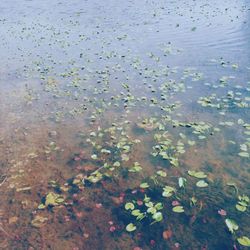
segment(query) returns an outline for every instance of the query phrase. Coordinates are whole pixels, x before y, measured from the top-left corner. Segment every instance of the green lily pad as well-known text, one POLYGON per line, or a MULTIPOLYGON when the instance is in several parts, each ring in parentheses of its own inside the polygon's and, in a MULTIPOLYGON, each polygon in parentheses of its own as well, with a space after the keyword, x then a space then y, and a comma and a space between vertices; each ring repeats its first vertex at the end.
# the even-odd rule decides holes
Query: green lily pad
POLYGON ((155 221, 160 222, 163 218, 163 216, 161 212, 158 212, 154 213, 152 217, 155 221))
POLYGON ((167 173, 161 170, 159 170, 158 172, 157 170, 157 175, 161 176, 162 177, 166 177, 167 175, 167 173))
POLYGON ((175 189, 174 188, 169 186, 165 186, 163 189, 163 191, 162 196, 165 197, 171 197, 175 191, 175 189))
POLYGON ((154 207, 158 210, 159 210, 163 209, 163 204, 159 202, 160 203, 157 203, 154 207))
POLYGON ((172 208, 172 211, 178 213, 183 213, 184 211, 184 210, 183 206, 176 206, 172 208))
POLYGON ((128 171, 134 173, 139 172, 143 169, 142 168, 140 165, 136 165, 136 163, 133 167, 128 170, 128 171))
POLYGON ((181 177, 179 177, 178 180, 178 184, 180 188, 184 188, 187 181, 185 178, 181 177))
POLYGON ((92 157, 91 158, 94 160, 96 160, 98 158, 96 154, 94 154, 90 156, 92 157))
POLYGON ((141 214, 141 211, 138 209, 134 210, 133 210, 131 214, 134 216, 137 216, 141 214))
POLYGON ((193 171, 188 171, 188 174, 193 177, 203 179, 201 178, 206 178, 207 176, 204 172, 200 171, 199 172, 193 171))
POLYGON ((136 226, 132 223, 129 223, 126 227, 126 231, 131 232, 135 231, 136 230, 136 226))
POLYGON ((64 198, 61 195, 51 192, 47 194, 45 202, 45 206, 49 206, 49 205, 53 206, 57 206, 64 202, 64 198))
POLYGON ((128 161, 129 160, 129 156, 127 154, 123 154, 121 155, 122 161, 128 161))
POLYGON ((40 205, 39 203, 38 209, 43 209, 47 207, 45 205, 41 203, 40 205))
POLYGON ((140 184, 140 188, 146 189, 144 188, 149 188, 149 184, 145 182, 146 183, 142 183, 140 184))
POLYGON ((239 227, 234 220, 228 219, 226 219, 225 222, 228 228, 231 233, 234 233, 234 231, 238 230, 239 227))
POLYGON ((250 239, 248 237, 244 236, 240 238, 237 238, 237 240, 239 243, 240 244, 244 246, 249 247, 250 245, 250 239))
POLYGON ((147 209, 147 213, 155 214, 157 211, 158 210, 154 207, 150 207, 147 209))
POLYGON ((120 165, 120 162, 116 161, 113 165, 115 167, 120 167, 121 163, 120 165))
POLYGON ((128 210, 134 210, 135 207, 133 203, 129 202, 125 204, 125 209, 128 210))
POLYGON ((236 207, 237 210, 241 212, 245 212, 247 208, 248 207, 237 204, 236 207))
POLYGON ((238 153, 238 155, 245 158, 249 158, 250 156, 248 152, 245 152, 241 151, 243 152, 238 153))
POLYGON ((208 183, 203 180, 201 180, 197 182, 196 185, 198 187, 199 187, 203 188, 208 186, 208 183))

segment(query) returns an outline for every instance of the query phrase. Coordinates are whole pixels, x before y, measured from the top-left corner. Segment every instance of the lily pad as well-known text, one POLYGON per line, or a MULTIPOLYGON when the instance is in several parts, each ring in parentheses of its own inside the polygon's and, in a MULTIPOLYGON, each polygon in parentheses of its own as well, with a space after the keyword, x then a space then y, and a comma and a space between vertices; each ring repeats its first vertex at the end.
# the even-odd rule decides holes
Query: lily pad
POLYGON ((134 210, 135 207, 133 203, 129 202, 125 204, 125 209, 128 210, 134 210))
POLYGON ((64 198, 61 195, 51 192, 47 194, 46 197, 45 206, 49 206, 49 205, 53 206, 57 206, 64 202, 64 198))
POLYGON ((121 155, 122 161, 128 161, 129 160, 129 156, 127 154, 123 154, 121 155))
POLYGON ((145 182, 146 183, 141 183, 140 186, 140 188, 147 189, 145 188, 149 188, 149 184, 145 182))
POLYGON ((248 152, 245 152, 243 151, 238 154, 238 155, 245 158, 249 158, 250 156, 248 152))
POLYGON ((172 208, 172 211, 176 213, 183 213, 184 211, 184 210, 183 206, 176 206, 172 208))
POLYGON ((249 247, 250 245, 250 238, 249 238, 245 236, 244 236, 240 238, 237 238, 237 240, 239 243, 240 244, 244 246, 249 247))
POLYGON ((147 209, 147 213, 155 214, 157 211, 158 210, 154 207, 150 207, 147 209))
POLYGON ((163 189, 163 191, 162 196, 165 197, 171 197, 175 191, 175 189, 174 188, 169 186, 165 186, 163 189))
POLYGON ((201 178, 206 178, 207 176, 204 172, 200 171, 199 172, 193 171, 188 171, 188 174, 193 177, 203 179, 201 178))
POLYGON ((178 180, 178 184, 180 188, 184 188, 187 181, 185 178, 181 177, 179 177, 178 180))
POLYGON ((94 160, 96 160, 98 158, 96 154, 94 154, 90 156, 92 157, 91 158, 94 160))
POLYGON ((196 185, 198 187, 199 187, 203 188, 208 186, 208 183, 203 180, 201 180, 197 182, 196 185))
POLYGON ((245 212, 247 208, 248 207, 237 204, 236 207, 237 210, 241 212, 245 212))
POLYGON ((45 205, 41 203, 40 205, 39 203, 38 209, 42 209, 46 208, 46 205, 45 205))
POLYGON ((131 214, 134 216, 137 216, 141 214, 141 211, 138 209, 134 210, 133 210, 131 214))
POLYGON ((161 170, 159 170, 158 172, 157 170, 157 175, 161 176, 162 177, 166 177, 167 175, 167 173, 161 170))
POLYGON ((126 226, 126 230, 129 232, 132 232, 136 230, 136 226, 132 223, 130 223, 126 226))
POLYGON ((163 218, 163 216, 161 212, 158 212, 154 213, 152 217, 155 221, 160 222, 163 218))
POLYGON ((231 233, 234 233, 234 231, 238 230, 239 227, 234 220, 228 219, 226 219, 225 222, 228 228, 231 233))

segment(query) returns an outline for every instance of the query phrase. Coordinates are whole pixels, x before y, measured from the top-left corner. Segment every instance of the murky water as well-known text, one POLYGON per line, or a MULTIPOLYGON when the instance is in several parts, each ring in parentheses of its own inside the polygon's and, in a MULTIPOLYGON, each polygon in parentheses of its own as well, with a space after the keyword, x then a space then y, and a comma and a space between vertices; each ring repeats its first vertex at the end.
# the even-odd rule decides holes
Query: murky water
POLYGON ((2 0, 0 4, 0 53, 1 57, 0 82, 0 249, 129 249, 133 250, 146 249, 247 249, 250 239, 249 199, 250 159, 250 6, 249 0, 203 1, 72 1, 2 0))

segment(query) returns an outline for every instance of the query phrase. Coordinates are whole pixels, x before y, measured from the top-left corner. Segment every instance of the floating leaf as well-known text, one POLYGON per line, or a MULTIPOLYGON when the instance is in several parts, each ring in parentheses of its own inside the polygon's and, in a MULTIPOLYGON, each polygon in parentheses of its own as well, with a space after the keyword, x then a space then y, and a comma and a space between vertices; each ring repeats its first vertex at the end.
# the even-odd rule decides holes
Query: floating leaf
POLYGON ((48 205, 55 206, 59 205, 64 202, 64 198, 61 195, 53 193, 54 192, 51 192, 47 194, 45 202, 45 206, 50 206, 48 205))
POLYGON ((150 207, 147 209, 147 213, 155 214, 157 211, 158 210, 154 207, 150 207))
POLYGON ((165 186, 163 189, 163 191, 162 196, 165 197, 171 197, 173 194, 175 190, 174 188, 169 186, 165 186))
POLYGON ((200 172, 192 171, 188 171, 188 173, 190 176, 202 179, 202 178, 206 178, 207 176, 204 172, 198 171, 200 172))
POLYGON ((128 161, 129 160, 129 156, 127 154, 123 154, 121 155, 122 161, 128 161))
POLYGON ((238 204, 237 203, 236 208, 238 211, 245 212, 247 208, 246 206, 242 206, 238 204))
POLYGON ((178 213, 183 213, 184 211, 184 210, 183 206, 176 206, 172 208, 172 211, 178 213))
POLYGON ((249 247, 250 245, 250 239, 248 237, 244 236, 240 238, 237 238, 237 240, 239 243, 240 244, 244 246, 249 247))
POLYGON ((231 233, 234 233, 234 231, 238 230, 239 227, 234 220, 228 219, 226 219, 225 222, 228 228, 231 233))
POLYGON ((142 168, 138 162, 135 162, 133 166, 133 167, 128 170, 130 172, 139 172, 143 169, 142 168))
POLYGON ((185 178, 181 177, 178 178, 178 183, 180 188, 184 188, 187 181, 185 178))
POLYGON ((120 167, 120 162, 116 161, 113 165, 115 167, 120 167))
POLYGON ((245 152, 241 151, 243 152, 238 153, 238 155, 245 158, 249 158, 250 156, 248 152, 245 152))
POLYGON ((91 155, 91 158, 94 160, 98 159, 97 158, 97 156, 98 155, 95 154, 91 155))
POLYGON ((134 210, 133 210, 131 214, 134 216, 137 216, 141 214, 141 211, 138 209, 134 210))
POLYGON ((159 202, 159 203, 156 204, 155 207, 157 210, 163 209, 163 204, 159 202))
POLYGON ((132 232, 136 230, 136 226, 132 223, 130 223, 126 226, 126 230, 129 232, 132 232))
POLYGON ((150 200, 150 196, 149 198, 146 194, 144 198, 144 199, 145 200, 143 201, 148 203, 150 200))
POLYGON ((140 189, 141 188, 145 189, 149 187, 149 184, 145 182, 146 183, 141 183, 140 185, 140 189))
POLYGON ((125 204, 125 209, 128 210, 134 210, 135 207, 133 203, 129 202, 125 204))
POLYGON ((162 177, 166 177, 167 175, 167 173, 161 170, 157 171, 157 174, 162 177))
POLYGON ((152 217, 155 221, 160 222, 163 218, 163 216, 161 212, 156 212, 158 213, 154 213, 152 217))
POLYGON ((196 185, 198 187, 199 187, 203 188, 208 186, 208 183, 203 180, 201 180, 197 182, 196 185))
POLYGON ((43 209, 47 207, 45 205, 41 203, 40 205, 39 203, 38 209, 43 209))
POLYGON ((196 142, 191 140, 188 140, 188 144, 191 146, 195 145, 196 142))
POLYGON ((245 195, 241 195, 243 196, 239 196, 239 200, 242 201, 246 201, 244 202, 249 203, 250 201, 249 197, 245 195))

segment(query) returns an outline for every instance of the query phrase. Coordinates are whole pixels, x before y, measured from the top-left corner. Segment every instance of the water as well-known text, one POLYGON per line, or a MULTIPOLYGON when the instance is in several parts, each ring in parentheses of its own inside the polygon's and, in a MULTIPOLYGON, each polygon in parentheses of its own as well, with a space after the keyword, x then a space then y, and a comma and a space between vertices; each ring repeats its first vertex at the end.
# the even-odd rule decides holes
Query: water
POLYGON ((250 5, 249 1, 135 1, 22 1, 12 1, 0 2, 0 41, 1 64, 0 75, 0 185, 1 192, 0 220, 0 249, 7 249, 220 249, 244 249, 241 238, 250 236, 249 203, 246 197, 249 193, 250 118, 249 114, 250 96, 250 66, 249 27, 250 5), (142 217, 133 216, 138 208, 142 217), (232 220, 239 226, 232 229, 232 220))

